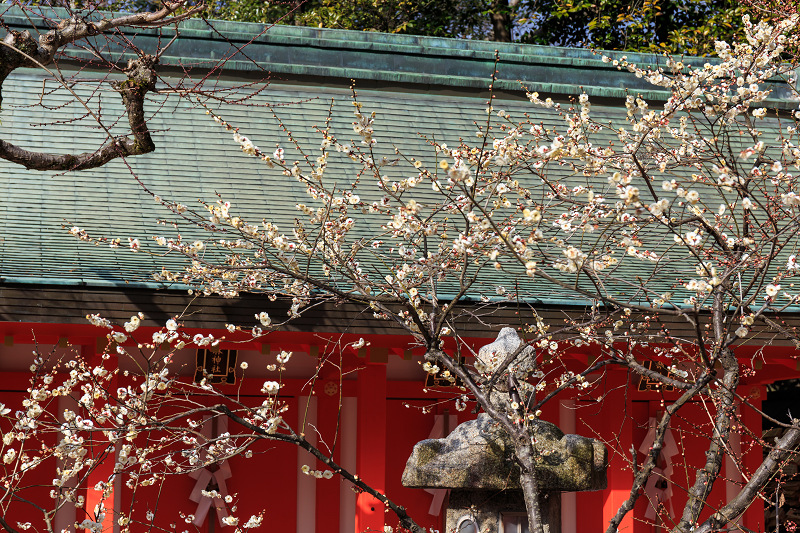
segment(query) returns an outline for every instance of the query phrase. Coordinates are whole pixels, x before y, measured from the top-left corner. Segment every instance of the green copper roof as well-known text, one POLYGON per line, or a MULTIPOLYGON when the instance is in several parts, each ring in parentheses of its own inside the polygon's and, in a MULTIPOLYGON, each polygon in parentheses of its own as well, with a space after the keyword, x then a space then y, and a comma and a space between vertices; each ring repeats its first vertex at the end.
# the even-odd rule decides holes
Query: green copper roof
MULTIPOLYGON (((151 235, 173 236, 175 231, 156 222, 170 215, 134 180, 134 174, 153 193, 200 209, 199 199, 214 202, 218 194, 250 221, 269 219, 288 228, 297 215, 295 203, 309 201, 301 184, 265 167, 262 161, 244 155, 226 130, 186 100, 159 97, 150 103, 150 125, 158 148, 153 154, 115 161, 99 169, 69 173, 35 172, 2 161, 0 168, 0 281, 112 284, 151 281, 150 274, 165 265, 174 267, 181 261, 126 251, 128 237, 139 237, 145 245, 151 235), (81 243, 67 231, 74 223, 94 236, 119 237, 122 241, 121 251, 81 243)), ((419 93, 360 90, 359 99, 366 111, 376 111, 376 157, 393 156, 395 148, 435 165, 435 153, 424 137, 456 146, 461 138, 474 137, 474 121, 486 118, 484 97, 464 95, 428 95, 419 93)), ((287 161, 301 158, 282 135, 273 110, 302 146, 316 148, 321 140, 313 126, 322 125, 332 108, 332 129, 342 140, 356 137, 351 126, 353 108, 349 89, 275 84, 252 102, 276 105, 271 109, 237 106, 219 106, 220 114, 268 152, 278 143, 287 150, 287 161)), ((45 83, 45 104, 59 113, 49 117, 38 104, 44 80, 36 70, 16 74, 6 82, 1 126, 4 138, 28 148, 63 152, 91 150, 105 140, 89 117, 75 122, 48 124, 62 116, 81 117, 86 111, 52 82, 45 83)), ((121 111, 116 94, 108 90, 93 95, 93 84, 77 85, 74 89, 94 108, 102 101, 103 115, 111 122, 121 111)), ((548 126, 562 123, 553 113, 538 112, 525 100, 509 100, 497 105, 519 119, 532 112, 548 126)), ((395 180, 406 177, 407 169, 386 166, 386 175, 395 180)), ((619 114, 617 109, 597 107, 597 116, 611 118, 619 114)), ((236 80, 218 82, 218 88, 240 85, 236 80)), ((343 171, 354 171, 354 165, 342 166, 343 171)))
MULTIPOLYGON (((253 97, 248 106, 213 104, 220 114, 266 151, 279 144, 287 150, 287 160, 300 159, 281 133, 276 115, 303 147, 317 148, 320 140, 313 127, 324 124, 330 109, 333 130, 340 139, 352 138, 352 105, 347 84, 353 78, 365 111, 376 111, 376 157, 393 156, 395 149, 435 164, 435 155, 425 137, 454 146, 462 139, 475 138, 475 122, 485 121, 486 92, 497 49, 500 56, 500 95, 494 109, 504 109, 515 119, 560 126, 564 122, 554 112, 531 106, 520 89, 520 82, 541 93, 551 93, 563 100, 584 88, 594 97, 622 97, 626 87, 639 94, 642 81, 599 61, 591 51, 283 26, 268 28, 252 24, 214 23, 216 33, 197 19, 182 25, 181 35, 163 59, 164 65, 214 66, 221 58, 232 56, 212 83, 215 89, 233 89, 269 71, 277 81, 253 97), (257 36, 242 57, 235 49, 257 36)), ((93 171, 42 174, 0 161, 0 282, 109 285, 151 284, 151 274, 164 266, 179 269, 180 258, 127 252, 127 238, 140 238, 144 245, 152 235, 174 236, 175 230, 156 221, 169 215, 141 186, 165 198, 199 207, 198 199, 214 202, 218 195, 227 200, 249 221, 270 220, 289 228, 297 214, 295 203, 306 200, 303 186, 243 154, 228 133, 188 99, 154 96, 147 109, 157 149, 154 153, 111 163, 93 171), (74 224, 93 235, 123 239, 120 251, 81 243, 67 231, 74 224)), ((16 71, 4 84, 0 130, 4 139, 29 149, 65 153, 93 150, 105 140, 103 133, 70 94, 36 70, 16 71)), ((101 112, 106 124, 114 124, 122 113, 118 95, 105 85, 97 92, 97 73, 83 72, 88 81, 72 87, 92 109, 101 112)), ((592 113, 600 121, 618 121, 625 117, 616 100, 601 100, 592 113)), ((153 51, 156 32, 141 30, 135 40, 143 49, 153 51)), ((6 23, 23 29, 30 22, 11 9, 3 18, 6 23)), ((385 167, 389 179, 408 177, 406 168, 385 167)), ((555 301, 564 296, 550 291, 543 300, 555 301)), ((630 55, 633 61, 654 61, 658 58, 630 55)), ((642 93, 657 100, 663 93, 642 93)), ((352 181, 353 175, 342 174, 342 181, 352 181)))

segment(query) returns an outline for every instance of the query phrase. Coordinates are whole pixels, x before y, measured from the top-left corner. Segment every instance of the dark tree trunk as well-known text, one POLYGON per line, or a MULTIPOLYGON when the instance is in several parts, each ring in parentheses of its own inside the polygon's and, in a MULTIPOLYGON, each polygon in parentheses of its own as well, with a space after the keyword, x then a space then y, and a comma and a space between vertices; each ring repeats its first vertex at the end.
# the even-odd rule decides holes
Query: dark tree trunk
POLYGON ((308 9, 308 4, 307 0, 294 0, 291 5, 292 7, 292 18, 294 22, 294 25, 303 25, 301 19, 301 15, 308 9))
POLYGON ((511 36, 512 20, 507 0, 493 0, 490 18, 493 30, 493 40, 501 42, 511 42, 511 36))

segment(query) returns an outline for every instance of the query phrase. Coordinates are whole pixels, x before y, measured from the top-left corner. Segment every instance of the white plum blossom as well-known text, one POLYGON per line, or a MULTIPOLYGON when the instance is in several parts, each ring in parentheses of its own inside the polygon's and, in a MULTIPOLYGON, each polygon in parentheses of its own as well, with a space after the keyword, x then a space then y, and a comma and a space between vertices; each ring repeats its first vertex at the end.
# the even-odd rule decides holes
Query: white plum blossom
POLYGON ((768 284, 765 289, 765 291, 768 297, 773 298, 777 295, 781 288, 781 285, 777 284, 768 284))
POLYGON ((355 342, 350 346, 355 349, 359 349, 365 346, 366 342, 363 338, 359 338, 359 340, 355 342))
POLYGON ((262 311, 259 314, 255 315, 256 317, 264 327, 269 327, 271 323, 271 319, 268 314, 268 313, 262 311))
POLYGON ((280 383, 273 381, 266 381, 263 385, 261 391, 266 394, 273 395, 277 393, 281 387, 280 383))
POLYGON ((124 328, 127 332, 131 333, 135 331, 139 326, 141 321, 141 317, 133 315, 130 320, 124 324, 124 328))
POLYGON ((257 528, 262 525, 263 515, 252 515, 246 523, 242 527, 245 529, 257 528))

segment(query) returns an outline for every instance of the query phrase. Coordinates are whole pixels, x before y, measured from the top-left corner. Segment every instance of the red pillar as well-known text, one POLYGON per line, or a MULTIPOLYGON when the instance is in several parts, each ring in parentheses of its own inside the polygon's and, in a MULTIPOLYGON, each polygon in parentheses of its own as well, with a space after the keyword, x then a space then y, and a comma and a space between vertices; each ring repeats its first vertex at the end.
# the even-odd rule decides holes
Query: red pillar
MULTIPOLYGON (((331 369, 321 372, 321 379, 316 388, 315 393, 317 400, 317 427, 320 436, 318 442, 319 449, 327 455, 332 453, 333 460, 340 464, 340 451, 342 437, 339 424, 341 390, 339 386, 339 374, 338 370, 331 369)), ((330 480, 324 479, 318 480, 316 486, 316 531, 321 533, 337 531, 339 527, 340 503, 340 482, 335 478, 330 480)), ((323 463, 319 461, 317 468, 324 471, 329 468, 323 463)))
MULTIPOLYGON (((89 448, 92 458, 99 461, 89 474, 87 488, 85 510, 95 520, 95 508, 102 500, 105 510, 105 516, 102 523, 104 531, 119 531, 118 515, 121 510, 119 506, 119 484, 117 480, 112 478, 114 470, 116 454, 115 448, 101 432, 94 432, 90 438, 89 448), (98 482, 111 483, 111 489, 107 497, 103 499, 103 492, 94 489, 98 482)), ((105 369, 112 371, 118 367, 117 354, 111 354, 109 360, 102 361, 102 347, 93 345, 82 345, 80 354, 90 367, 89 370, 102 364, 105 369)), ((115 374, 105 385, 106 390, 115 391, 118 380, 115 374)), ((105 346, 105 338, 97 343, 105 346)), ((96 402, 104 402, 102 398, 96 402)))
MULTIPOLYGON (((763 448, 747 436, 747 432, 743 432, 741 439, 741 450, 743 457, 743 467, 748 475, 752 474, 763 461, 763 448)), ((757 497, 743 515, 743 526, 751 531, 764 531, 764 501, 757 497)), ((741 421, 751 431, 757 435, 762 435, 762 418, 760 414, 748 406, 741 406, 741 421)), ((748 401, 757 409, 761 409, 762 403, 766 396, 766 389, 761 385, 750 390, 748 401)))
MULTIPOLYGON (((608 448, 609 465, 607 471, 608 487, 603 493, 602 516, 602 524, 604 529, 617 512, 623 502, 628 499, 633 479, 632 471, 629 464, 630 456, 629 448, 633 442, 633 408, 630 396, 631 390, 624 390, 629 386, 626 372, 609 372, 607 382, 608 391, 616 389, 615 393, 608 394, 601 402, 599 415, 592 421, 608 448)), ((634 520, 633 513, 629 512, 618 527, 619 533, 634 533, 634 520)))
MULTIPOLYGON (((358 396, 357 413, 357 423, 359 428, 357 440, 358 455, 357 464, 357 475, 372 487, 381 492, 385 492, 386 438, 386 416, 387 412, 386 399, 387 393, 386 364, 368 363, 365 369, 359 372, 357 383, 358 396)), ((384 508, 382 503, 370 495, 363 493, 357 497, 356 522, 356 532, 371 531, 383 531, 384 523, 384 508)))

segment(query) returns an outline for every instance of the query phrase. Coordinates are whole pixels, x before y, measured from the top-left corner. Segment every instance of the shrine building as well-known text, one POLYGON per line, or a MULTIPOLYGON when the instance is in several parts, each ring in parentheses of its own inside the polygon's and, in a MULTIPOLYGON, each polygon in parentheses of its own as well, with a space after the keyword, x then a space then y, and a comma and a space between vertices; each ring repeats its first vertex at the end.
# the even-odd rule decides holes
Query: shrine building
MULTIPOLYGON (((343 465, 405 507, 421 526, 442 531, 446 492, 403 488, 400 477, 415 442, 440 437, 476 414, 455 409, 450 393, 429 382, 421 368, 422 352, 401 329, 351 304, 316 306, 284 328, 256 340, 228 333, 226 324, 254 325, 258 312, 286 318, 289 303, 252 294, 233 299, 189 294, 187 287, 156 282, 151 275, 165 267, 180 270, 180 257, 129 252, 127 238, 146 240, 167 230, 157 222, 169 215, 151 194, 192 205, 223 198, 254 219, 292 222, 303 191, 243 152, 193 99, 155 95, 148 103, 149 123, 157 147, 155 152, 80 172, 36 172, 2 161, 0 174, 0 401, 14 411, 26 396, 32 353, 80 353, 88 359, 101 354, 108 341, 105 330, 88 324, 85 315, 96 314, 120 324, 141 311, 145 337, 178 315, 187 332, 226 337, 219 352, 182 351, 186 380, 205 372, 221 375, 230 391, 255 402, 269 373, 263 366, 283 350, 292 351, 280 396, 290 407, 286 419, 304 427, 309 440, 337 435, 334 456, 343 465), (123 239, 120 248, 87 244, 68 232, 74 224, 92 235, 123 239), (324 367, 310 396, 309 382, 321 360, 333 353, 342 354, 342 374, 324 367), (364 347, 340 349, 363 338, 364 347)), ((303 145, 319 146, 316 128, 328 119, 347 130, 352 119, 352 86, 365 110, 376 112, 377 154, 432 152, 429 139, 454 146, 474 133, 474 122, 485 120, 488 86, 498 56, 494 106, 513 117, 541 113, 526 99, 524 87, 563 103, 585 90, 598 116, 624 117, 624 97, 631 91, 658 103, 666 96, 587 50, 299 27, 216 22, 213 29, 201 20, 182 23, 180 36, 161 58, 160 76, 176 84, 188 69, 193 80, 204 78, 206 87, 235 94, 253 93, 251 101, 219 106, 218 113, 263 147, 286 146, 285 128, 303 145)), ((238 513, 246 518, 263 510, 268 531, 315 533, 379 531, 398 522, 378 501, 337 478, 319 480, 302 472, 302 466, 318 467, 313 458, 298 448, 277 442, 260 448, 253 458, 231 458, 223 471, 226 491, 237 498, 238 513)), ((627 466, 632 447, 642 457, 648 446, 650 421, 661 411, 664 391, 623 371, 610 371, 605 375, 607 395, 599 404, 572 398, 547 404, 541 417, 564 431, 599 438, 609 443, 608 487, 603 491, 562 494, 562 533, 602 530, 629 494, 634 472, 627 466)), ((43 70, 16 70, 3 86, 2 138, 27 147, 63 153, 90 151, 104 142, 106 134, 86 118, 86 110, 43 70)), ((171 476, 157 494, 135 494, 118 482, 106 504, 111 510, 128 509, 135 497, 138 513, 154 512, 167 530, 194 530, 179 517, 193 515, 202 533, 222 530, 218 514, 196 497, 197 475, 171 476)), ((701 458, 706 449, 687 437, 708 421, 703 405, 689 405, 669 435, 665 455, 668 483, 646 489, 666 506, 679 510, 686 499, 681 489, 695 478, 683 458, 701 458)), ((765 337, 763 346, 752 345, 737 352, 759 371, 741 380, 740 393, 759 407, 772 381, 800 377, 794 347, 772 344, 765 337)), ((514 306, 499 306, 483 323, 465 324, 461 334, 473 350, 491 342, 501 327, 525 321, 514 306)), ((77 49, 58 66, 68 75, 79 72, 88 81, 71 85, 77 94, 98 106, 93 81, 106 73, 93 71, 87 50, 77 49)), ((619 530, 631 533, 656 533, 648 498, 642 498, 619 530)), ((584 304, 544 293, 535 304, 541 315, 555 319, 584 304)), ((730 461, 710 498, 721 501, 737 492, 743 476, 730 461)), ((54 475, 41 469, 31 477, 27 499, 47 501, 54 475)), ((52 517, 56 532, 84 519, 85 510, 66 506, 52 517)), ((10 524, 38 520, 23 501, 12 501, 4 517, 10 524)), ((740 521, 746 530, 764 529, 764 505, 758 499, 740 521)), ((9 8, 2 19, 10 28, 27 29, 31 23, 23 13, 9 8)), ((156 30, 136 30, 136 44, 145 51, 156 46, 156 30)), ((593 355, 577 349, 567 355, 567 364, 582 369, 593 355)), ((119 112, 118 98, 111 92, 101 96, 104 117, 119 112)), ((761 447, 740 450, 748 469, 762 462, 761 447)), ((740 413, 744 425, 760 435, 762 419, 750 411, 740 413)), ((109 477, 111 465, 93 471, 88 486, 109 477)), ((100 496, 87 490, 85 509, 91 509, 100 496)), ((105 531, 120 531, 120 524, 110 519, 105 531)), ((632 62, 658 59, 628 54, 632 62)), ((60 412, 72 402, 63 398, 60 412)), ((124 123, 111 129, 124 132, 124 123)))

